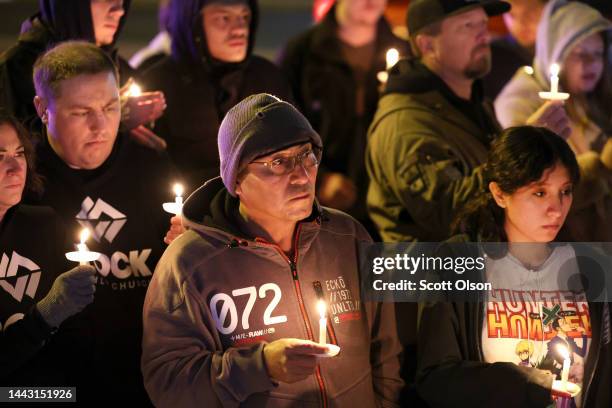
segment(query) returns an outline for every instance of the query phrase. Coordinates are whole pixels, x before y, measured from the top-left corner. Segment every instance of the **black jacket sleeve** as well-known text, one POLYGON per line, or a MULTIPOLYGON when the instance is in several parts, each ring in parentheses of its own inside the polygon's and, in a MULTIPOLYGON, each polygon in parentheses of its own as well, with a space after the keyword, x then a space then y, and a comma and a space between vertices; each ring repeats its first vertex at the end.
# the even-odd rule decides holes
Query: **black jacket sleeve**
POLYGON ((41 349, 52 334, 52 330, 37 311, 34 305, 23 318, 8 326, 4 331, 0 331, 0 379, 8 377, 12 371, 17 369, 31 358, 41 349))
POLYGON ((484 363, 475 355, 473 343, 478 341, 475 337, 480 335, 475 324, 475 316, 468 320, 470 306, 475 309, 477 305, 461 303, 439 302, 420 306, 421 317, 418 342, 419 358, 416 382, 419 395, 432 407, 494 407, 498 408, 523 407, 543 408, 551 405, 552 376, 546 372, 535 368, 523 367, 510 363, 484 363), (470 337, 468 330, 475 334, 470 337))

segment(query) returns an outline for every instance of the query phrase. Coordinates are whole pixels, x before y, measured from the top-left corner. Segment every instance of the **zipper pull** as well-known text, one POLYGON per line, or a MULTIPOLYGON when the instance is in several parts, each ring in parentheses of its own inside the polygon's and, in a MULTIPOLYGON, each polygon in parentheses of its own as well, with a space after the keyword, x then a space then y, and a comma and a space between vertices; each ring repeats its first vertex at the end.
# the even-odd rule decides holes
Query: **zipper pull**
POLYGON ((297 266, 296 266, 295 262, 291 261, 289 263, 292 274, 292 276, 294 280, 298 280, 297 266))

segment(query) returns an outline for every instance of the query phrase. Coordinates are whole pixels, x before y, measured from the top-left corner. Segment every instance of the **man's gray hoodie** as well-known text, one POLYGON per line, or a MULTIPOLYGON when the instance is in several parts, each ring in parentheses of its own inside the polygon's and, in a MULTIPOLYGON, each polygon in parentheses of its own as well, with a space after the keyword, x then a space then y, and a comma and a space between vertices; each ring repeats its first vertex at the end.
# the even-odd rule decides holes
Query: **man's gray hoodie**
POLYGON ((218 177, 210 181, 191 195, 183 209, 184 222, 190 228, 169 246, 158 265, 145 300, 142 369, 146 388, 155 406, 190 407, 263 407, 356 407, 395 406, 402 384, 399 375, 399 344, 396 336, 393 304, 361 303, 358 270, 359 244, 371 241, 362 226, 345 214, 315 205, 312 215, 298 224, 295 239, 295 256, 290 260, 280 248, 261 239, 248 237, 236 228, 239 201, 229 195, 218 177), (276 383, 268 376, 263 356, 264 343, 283 338, 317 339, 319 317, 315 305, 322 296, 328 303, 328 341, 342 347, 339 355, 333 358, 321 359, 316 374, 294 384, 276 383))

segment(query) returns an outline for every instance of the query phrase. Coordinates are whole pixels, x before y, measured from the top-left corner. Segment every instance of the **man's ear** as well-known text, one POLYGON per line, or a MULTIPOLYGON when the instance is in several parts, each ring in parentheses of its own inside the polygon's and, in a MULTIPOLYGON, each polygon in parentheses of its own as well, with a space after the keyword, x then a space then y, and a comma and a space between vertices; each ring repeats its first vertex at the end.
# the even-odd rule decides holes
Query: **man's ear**
POLYGON ((36 95, 33 100, 35 108, 39 117, 44 124, 46 125, 48 121, 48 105, 46 101, 43 97, 36 95))
POLYGON ((497 205, 502 208, 506 208, 507 204, 506 196, 496 182, 490 182, 488 187, 497 205))
POLYGON ((237 179, 236 183, 235 190, 236 195, 239 196, 242 194, 242 191, 240 182, 237 179))
POLYGON ((415 42, 421 56, 425 56, 431 54, 434 49, 433 43, 434 37, 424 34, 417 34, 415 42))

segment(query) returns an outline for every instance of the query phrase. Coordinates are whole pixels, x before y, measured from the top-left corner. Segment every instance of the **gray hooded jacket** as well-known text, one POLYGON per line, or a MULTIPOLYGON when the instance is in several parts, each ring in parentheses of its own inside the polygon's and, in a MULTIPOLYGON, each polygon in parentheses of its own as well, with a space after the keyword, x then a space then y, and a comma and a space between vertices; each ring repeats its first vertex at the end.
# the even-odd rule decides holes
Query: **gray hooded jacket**
POLYGON ((231 196, 216 177, 191 195, 184 205, 184 221, 190 228, 169 246, 158 265, 145 300, 142 370, 147 391, 156 406, 170 407, 263 407, 387 407, 396 406, 402 384, 399 375, 399 345, 395 330, 395 317, 393 303, 379 304, 361 302, 358 271, 359 244, 371 241, 362 226, 343 213, 315 206, 312 216, 298 224, 295 240, 295 258, 290 260, 280 248, 261 239, 247 238, 236 229, 234 220, 237 214, 238 200, 231 196), (316 374, 292 384, 273 382, 267 373, 263 356, 264 343, 283 338, 315 339, 318 324, 316 305, 320 295, 328 302, 328 341, 339 345, 342 349, 337 357, 321 360, 316 374))

